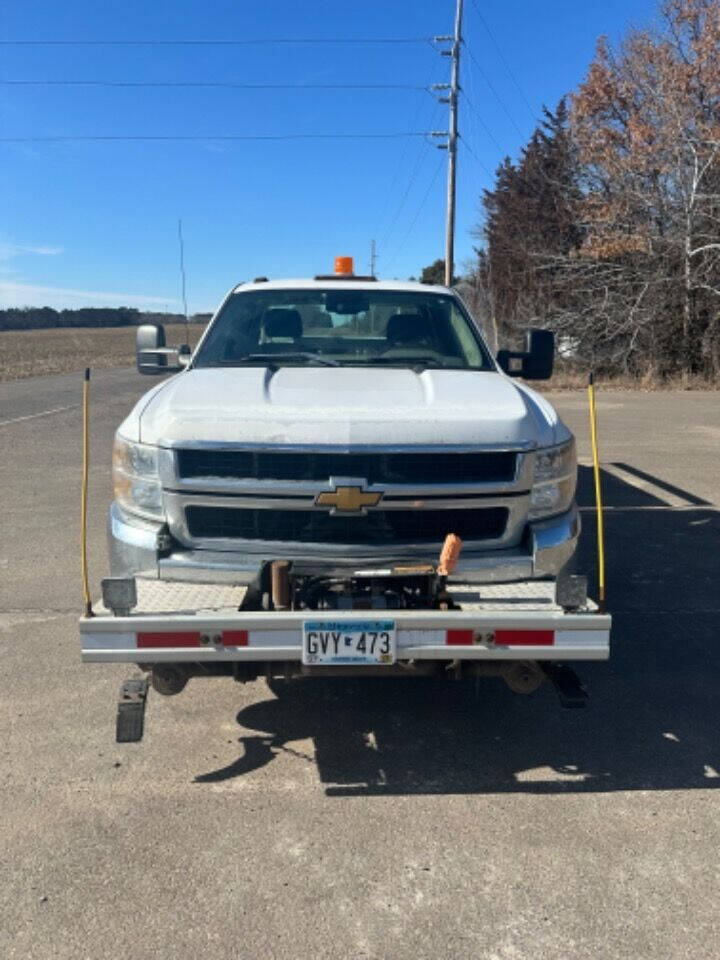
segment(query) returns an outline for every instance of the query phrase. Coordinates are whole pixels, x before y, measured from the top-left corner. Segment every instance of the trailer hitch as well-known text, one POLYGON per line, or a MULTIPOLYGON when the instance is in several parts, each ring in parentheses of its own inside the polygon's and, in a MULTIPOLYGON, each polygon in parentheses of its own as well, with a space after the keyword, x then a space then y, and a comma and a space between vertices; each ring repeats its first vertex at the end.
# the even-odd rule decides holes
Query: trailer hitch
POLYGON ((580 679, 573 669, 563 664, 548 664, 543 666, 547 676, 554 686, 562 708, 572 709, 583 708, 587 705, 589 696, 580 679))
POLYGON ((126 680, 121 686, 117 705, 116 728, 116 743, 138 742, 142 739, 144 730, 144 719, 149 681, 147 677, 137 677, 126 680))

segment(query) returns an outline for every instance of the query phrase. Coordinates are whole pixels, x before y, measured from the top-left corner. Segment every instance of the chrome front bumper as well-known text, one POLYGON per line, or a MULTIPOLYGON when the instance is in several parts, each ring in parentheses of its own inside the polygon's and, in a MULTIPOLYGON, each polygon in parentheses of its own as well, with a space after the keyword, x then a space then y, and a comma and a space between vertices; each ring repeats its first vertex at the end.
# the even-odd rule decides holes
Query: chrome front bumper
MULTIPOLYGON (((112 576, 129 576, 141 573, 161 580, 206 583, 247 584, 253 581, 265 562, 275 559, 288 559, 288 555, 243 554, 227 551, 181 549, 162 555, 158 548, 162 525, 128 516, 113 502, 109 515, 108 530, 110 565, 112 576)), ((508 582, 556 576, 574 554, 580 531, 580 517, 574 504, 570 511, 551 519, 529 523, 521 545, 509 549, 463 552, 452 579, 473 583, 508 582)), ((327 573, 347 573, 353 570, 386 567, 396 562, 407 562, 409 557, 400 553, 396 556, 344 558, 313 556, 313 564, 327 567, 327 573)), ((414 563, 437 561, 437 555, 423 557, 413 553, 411 558, 414 563)))

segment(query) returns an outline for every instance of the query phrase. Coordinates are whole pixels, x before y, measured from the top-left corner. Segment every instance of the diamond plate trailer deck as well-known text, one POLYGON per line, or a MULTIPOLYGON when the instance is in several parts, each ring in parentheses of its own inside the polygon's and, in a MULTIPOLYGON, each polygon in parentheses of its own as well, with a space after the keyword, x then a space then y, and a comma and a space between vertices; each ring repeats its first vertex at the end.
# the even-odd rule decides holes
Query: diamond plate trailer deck
POLYGON ((449 589, 459 610, 369 610, 256 612, 238 610, 246 591, 242 587, 173 583, 137 578, 137 605, 128 616, 116 616, 96 605, 95 616, 79 620, 84 662, 174 663, 301 661, 303 623, 310 619, 342 617, 343 621, 363 621, 374 614, 393 619, 397 626, 397 661, 417 660, 556 661, 605 660, 609 658, 610 615, 601 613, 590 599, 581 611, 567 612, 555 603, 555 583, 542 581, 487 585, 451 584, 449 589))

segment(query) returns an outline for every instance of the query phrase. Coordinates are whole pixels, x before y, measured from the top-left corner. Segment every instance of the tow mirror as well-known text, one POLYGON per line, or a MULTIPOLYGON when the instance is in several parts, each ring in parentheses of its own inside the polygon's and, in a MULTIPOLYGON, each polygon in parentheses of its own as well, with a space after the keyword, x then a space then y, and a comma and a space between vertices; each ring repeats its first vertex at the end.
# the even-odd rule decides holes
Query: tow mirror
POLYGON ((191 352, 189 346, 185 345, 179 348, 167 348, 164 327, 159 324, 145 324, 138 327, 136 335, 136 351, 137 369, 142 374, 158 374, 176 372, 186 367, 189 363, 191 352))
POLYGON ((542 329, 534 328, 526 331, 525 338, 525 351, 500 350, 497 355, 497 361, 502 370, 510 376, 516 376, 531 380, 546 380, 552 376, 554 360, 555 342, 554 332, 542 329))

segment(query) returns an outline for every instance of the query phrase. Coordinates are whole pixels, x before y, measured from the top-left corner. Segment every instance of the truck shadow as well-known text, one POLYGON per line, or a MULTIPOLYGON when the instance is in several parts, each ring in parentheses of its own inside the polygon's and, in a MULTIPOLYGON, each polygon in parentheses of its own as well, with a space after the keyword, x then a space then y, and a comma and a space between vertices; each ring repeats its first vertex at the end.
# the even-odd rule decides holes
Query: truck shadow
MULTIPOLYGON (((312 738, 315 748, 314 760, 328 796, 469 793, 579 793, 622 790, 658 790, 720 787, 720 593, 720 513, 708 506, 670 508, 661 498, 603 472, 607 550, 607 593, 614 619, 611 661, 576 665, 591 695, 587 710, 563 711, 548 684, 529 698, 510 693, 501 680, 441 681, 424 679, 310 680, 287 684, 278 697, 251 704, 238 714, 243 754, 230 766, 197 776, 196 782, 217 782, 246 774, 270 762, 278 752, 295 752, 292 742, 312 738)), ((594 581, 596 549, 591 470, 581 466, 578 499, 585 520, 578 567, 594 581)))

